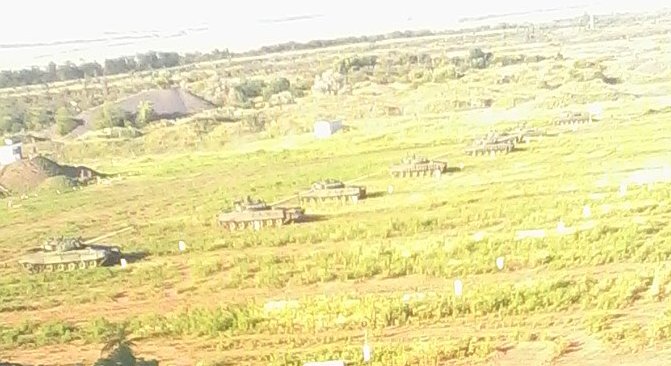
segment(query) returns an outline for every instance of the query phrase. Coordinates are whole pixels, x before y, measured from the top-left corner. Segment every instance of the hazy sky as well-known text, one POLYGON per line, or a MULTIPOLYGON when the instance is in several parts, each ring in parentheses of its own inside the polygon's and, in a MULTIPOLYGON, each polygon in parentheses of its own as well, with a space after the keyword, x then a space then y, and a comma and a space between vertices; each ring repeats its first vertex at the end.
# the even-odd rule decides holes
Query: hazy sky
MULTIPOLYGON (((445 1, 414 0, 410 1, 364 1, 360 0, 316 1, 285 0, 281 1, 257 0, 227 1, 199 0, 177 1, 117 0, 111 1, 70 0, 10 0, 2 4, 4 16, 0 25, 0 43, 40 42, 64 39, 76 39, 108 31, 168 30, 177 26, 204 24, 214 26, 218 24, 227 29, 231 26, 251 26, 248 32, 240 32, 235 36, 254 38, 254 20, 313 14, 327 14, 331 20, 350 20, 377 24, 406 15, 436 21, 442 18, 449 20, 459 16, 518 11, 560 6, 581 5, 593 3, 627 4, 623 1, 555 0, 517 0, 497 1, 493 0, 445 1)), ((665 1, 627 1, 638 7, 643 3, 663 4, 665 1)))
POLYGON ((186 52, 228 48, 237 51, 290 40, 303 41, 351 35, 371 34, 410 29, 443 29, 451 27, 459 17, 528 11, 551 8, 581 6, 580 10, 569 12, 556 12, 556 16, 574 16, 582 13, 587 5, 597 12, 644 10, 666 6, 667 0, 608 1, 604 0, 492 0, 442 1, 430 0, 378 1, 348 0, 326 1, 284 0, 280 1, 244 0, 237 1, 191 0, 186 1, 124 0, 103 1, 67 0, 9 0, 3 4, 3 18, 0 24, 0 68, 44 65, 52 60, 59 62, 70 60, 75 62, 132 54, 149 50, 186 52), (127 36, 135 33, 153 37, 135 41, 114 40, 112 32, 127 36), (86 44, 64 44, 53 46, 38 46, 34 44, 58 41, 92 40, 99 41, 86 44), (312 15, 320 18, 279 22, 268 21, 291 17, 312 15), (175 37, 170 36, 192 27, 202 27, 207 29, 175 37), (32 47, 15 47, 30 43, 32 47))

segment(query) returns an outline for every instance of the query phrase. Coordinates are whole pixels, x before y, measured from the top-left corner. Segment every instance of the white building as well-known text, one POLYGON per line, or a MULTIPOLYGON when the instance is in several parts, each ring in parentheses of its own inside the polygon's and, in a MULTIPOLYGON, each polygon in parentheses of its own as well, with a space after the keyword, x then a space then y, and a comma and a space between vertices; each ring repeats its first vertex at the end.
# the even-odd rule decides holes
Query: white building
POLYGON ((22 159, 22 143, 14 143, 12 144, 7 144, 3 146, 0 146, 0 165, 7 165, 22 159))
POLYGON ((319 120, 314 123, 314 134, 316 138, 328 138, 334 133, 342 128, 342 122, 339 120, 333 121, 319 120))

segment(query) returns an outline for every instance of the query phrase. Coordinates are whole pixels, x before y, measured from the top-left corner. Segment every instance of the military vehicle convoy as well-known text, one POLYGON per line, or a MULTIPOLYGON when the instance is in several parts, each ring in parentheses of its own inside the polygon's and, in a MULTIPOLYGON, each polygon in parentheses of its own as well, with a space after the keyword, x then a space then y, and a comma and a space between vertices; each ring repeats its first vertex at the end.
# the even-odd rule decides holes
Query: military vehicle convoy
MULTIPOLYGON (((84 241, 80 238, 66 237, 48 239, 42 246, 42 250, 20 257, 18 262, 22 268, 31 273, 72 271, 117 263, 121 260, 120 247, 93 244, 94 240, 84 241)), ((248 197, 234 201, 232 208, 222 210, 216 216, 216 220, 220 226, 225 226, 231 231, 250 228, 256 230, 266 227, 278 227, 301 220, 306 212, 302 207, 274 207, 259 199, 248 197)), ((477 138, 464 151, 472 156, 503 153, 507 154, 513 151, 518 143, 527 142, 533 137, 546 135, 545 131, 527 127, 525 122, 513 128, 502 132, 490 131, 487 135, 477 138)), ((313 182, 310 188, 297 194, 301 203, 320 202, 331 200, 357 202, 367 196, 366 186, 348 185, 339 180, 329 178, 313 182)), ((389 171, 392 177, 401 177, 438 176, 448 171, 448 162, 431 160, 423 156, 412 154, 403 158, 397 163, 390 166, 389 171)), ((564 112, 552 123, 557 125, 592 123, 592 115, 587 112, 564 112)), ((89 172, 81 172, 80 179, 84 180, 92 178, 93 174, 89 172)))
POLYGON ((91 268, 118 263, 121 258, 120 248, 116 246, 110 246, 96 245, 84 241, 78 237, 61 237, 57 238, 49 238, 42 246, 42 251, 26 255, 20 258, 18 262, 25 270, 31 273, 50 272, 58 272, 73 271, 79 269, 91 268))
POLYGON ((348 186, 339 180, 329 178, 313 182, 310 189, 299 193, 298 198, 301 203, 316 202, 323 202, 327 200, 350 201, 356 203, 360 199, 366 198, 366 187, 362 186, 356 186, 352 185, 348 186))
POLYGON ((447 172, 448 165, 446 162, 436 161, 432 161, 425 157, 413 154, 402 159, 399 163, 395 164, 390 167, 390 173, 392 177, 415 177, 431 175, 438 175, 447 172))
POLYGON ((512 135, 512 134, 505 135, 492 131, 485 136, 474 140, 472 144, 465 149, 465 153, 472 156, 483 155, 488 155, 486 154, 494 155, 498 153, 504 153, 506 154, 514 150, 518 136, 517 134, 512 135))
POLYGON ((264 227, 274 226, 278 227, 301 219, 304 214, 304 210, 299 207, 287 208, 270 206, 264 201, 260 199, 255 200, 248 196, 246 199, 235 200, 233 208, 220 212, 217 219, 220 226, 226 226, 232 231, 238 229, 252 228, 258 230, 264 227))

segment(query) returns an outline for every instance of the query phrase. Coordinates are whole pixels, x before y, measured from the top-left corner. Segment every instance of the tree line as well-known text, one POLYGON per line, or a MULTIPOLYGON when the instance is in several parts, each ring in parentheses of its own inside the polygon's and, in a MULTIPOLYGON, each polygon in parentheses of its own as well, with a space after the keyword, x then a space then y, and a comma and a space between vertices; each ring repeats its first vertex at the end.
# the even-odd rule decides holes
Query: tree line
POLYGON ((5 70, 0 73, 0 88, 15 87, 81 79, 144 71, 161 69, 199 62, 207 61, 225 58, 230 56, 228 50, 216 50, 207 54, 197 53, 190 53, 183 55, 173 52, 156 52, 152 51, 132 56, 124 56, 105 60, 102 64, 95 62, 82 63, 78 65, 72 62, 67 62, 61 65, 51 62, 44 68, 34 67, 17 70, 5 70))
MULTIPOLYGON (((461 30, 453 30, 437 32, 426 30, 418 31, 399 31, 383 34, 367 36, 354 36, 325 40, 314 40, 303 43, 295 42, 287 42, 269 46, 263 46, 258 49, 234 54, 227 49, 222 50, 216 49, 212 52, 204 53, 198 52, 182 54, 175 52, 156 52, 152 51, 132 56, 124 56, 105 60, 102 64, 95 62, 89 62, 78 64, 69 61, 59 66, 52 61, 46 68, 34 67, 17 70, 7 70, 0 72, 0 88, 25 86, 72 80, 108 75, 113 75, 159 69, 191 64, 201 62, 212 61, 235 57, 256 56, 287 51, 315 49, 354 43, 384 41, 382 40, 409 38, 436 35, 447 35, 465 32, 461 30)), ((503 23, 496 27, 482 26, 472 30, 477 31, 492 29, 508 28, 510 25, 503 23)))

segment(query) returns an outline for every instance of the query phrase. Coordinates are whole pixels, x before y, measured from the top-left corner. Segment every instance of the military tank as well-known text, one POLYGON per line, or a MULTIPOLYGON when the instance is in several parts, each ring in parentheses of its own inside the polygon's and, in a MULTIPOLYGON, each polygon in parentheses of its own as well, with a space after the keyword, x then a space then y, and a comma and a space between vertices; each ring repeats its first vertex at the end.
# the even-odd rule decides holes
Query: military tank
POLYGON ((414 154, 401 159, 399 163, 395 164, 390 167, 390 174, 394 177, 415 177, 431 175, 439 175, 447 171, 448 165, 446 162, 437 161, 433 161, 423 156, 419 156, 414 154))
POLYGON ((502 137, 511 137, 515 145, 522 143, 529 143, 532 139, 546 135, 546 132, 539 129, 535 128, 528 127, 526 123, 522 123, 515 127, 502 132, 500 135, 502 137))
POLYGON ((330 200, 334 200, 345 201, 349 200, 356 203, 360 199, 366 198, 366 187, 362 186, 347 186, 341 180, 329 179, 313 182, 310 189, 299 193, 298 198, 301 203, 314 202, 330 200))
POLYGON ((587 112, 563 111, 553 122, 554 125, 571 125, 591 123, 592 121, 592 117, 591 113, 587 112))
POLYGON ((283 208, 285 207, 273 207, 269 205, 264 201, 260 199, 255 200, 248 196, 247 198, 234 201, 233 208, 220 212, 217 218, 219 225, 228 227, 232 231, 238 229, 252 228, 258 230, 262 227, 274 226, 277 227, 299 220, 304 214, 304 210, 299 207, 283 208))
POLYGON ((516 145, 517 135, 505 135, 495 132, 491 132, 481 138, 475 139, 471 145, 465 149, 466 154, 473 156, 490 154, 491 155, 495 155, 499 153, 509 153, 514 150, 516 145))
POLYGON ((121 257, 120 247, 114 246, 93 245, 90 241, 86 242, 79 237, 53 237, 46 240, 42 247, 42 251, 26 255, 19 259, 19 264, 26 270, 31 273, 50 272, 58 272, 73 271, 79 269, 93 268, 105 265, 117 263, 121 257))

